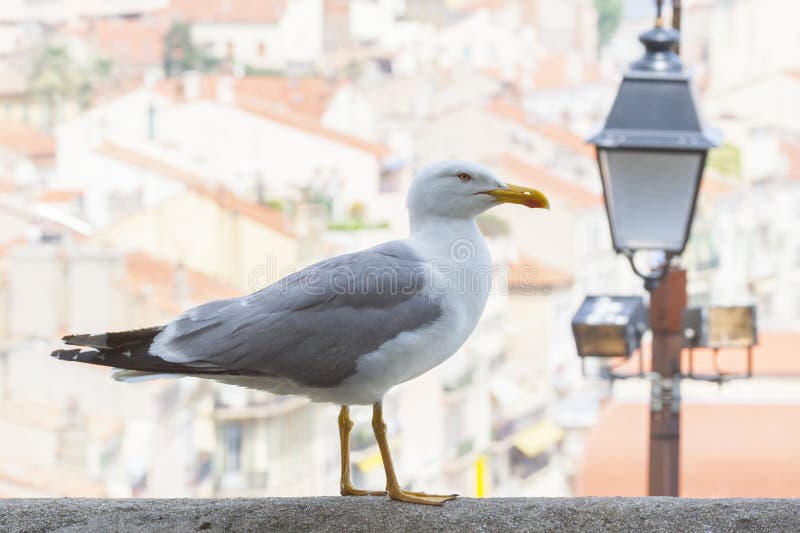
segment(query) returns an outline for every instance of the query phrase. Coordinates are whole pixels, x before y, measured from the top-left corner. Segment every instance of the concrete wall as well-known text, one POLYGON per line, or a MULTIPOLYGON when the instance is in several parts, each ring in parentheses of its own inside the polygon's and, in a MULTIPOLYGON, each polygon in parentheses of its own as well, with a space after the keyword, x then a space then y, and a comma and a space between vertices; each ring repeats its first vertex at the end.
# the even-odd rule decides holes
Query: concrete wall
POLYGON ((800 530, 800 500, 752 499, 701 500, 697 499, 649 498, 462 499, 446 503, 442 508, 398 503, 379 497, 329 497, 313 498, 202 500, 181 500, 9 499, 0 501, 0 531, 79 531, 83 532, 196 531, 351 531, 461 531, 603 532, 608 531, 687 532, 764 532, 800 530))

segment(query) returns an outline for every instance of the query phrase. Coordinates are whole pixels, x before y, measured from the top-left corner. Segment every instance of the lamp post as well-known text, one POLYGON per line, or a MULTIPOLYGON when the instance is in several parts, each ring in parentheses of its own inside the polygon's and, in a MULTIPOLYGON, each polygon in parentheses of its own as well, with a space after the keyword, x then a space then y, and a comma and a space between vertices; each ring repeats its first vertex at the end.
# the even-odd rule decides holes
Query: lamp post
POLYGON ((589 140, 595 144, 614 249, 628 258, 635 273, 643 278, 650 295, 650 326, 653 334, 649 462, 649 495, 678 496, 680 420, 680 359, 685 340, 682 329, 682 317, 686 304, 686 272, 671 265, 672 259, 683 253, 689 234, 708 150, 719 145, 719 135, 702 125, 688 75, 674 50, 679 38, 678 32, 664 27, 661 16, 662 0, 656 0, 657 16, 654 28, 640 35, 639 40, 645 45, 645 54, 632 64, 625 74, 603 130, 589 140), (655 251, 660 262, 645 270, 637 259, 637 254, 655 251))

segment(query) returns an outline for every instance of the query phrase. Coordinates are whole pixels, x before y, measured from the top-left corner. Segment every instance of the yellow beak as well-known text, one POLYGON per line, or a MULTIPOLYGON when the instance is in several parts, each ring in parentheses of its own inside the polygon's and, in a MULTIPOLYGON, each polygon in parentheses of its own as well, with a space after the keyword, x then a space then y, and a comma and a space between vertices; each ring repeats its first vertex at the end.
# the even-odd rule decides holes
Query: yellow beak
POLYGON ((493 189, 484 193, 495 197, 500 203, 511 203, 524 205, 530 208, 541 208, 550 209, 549 201, 543 193, 535 189, 510 184, 504 189, 493 189))

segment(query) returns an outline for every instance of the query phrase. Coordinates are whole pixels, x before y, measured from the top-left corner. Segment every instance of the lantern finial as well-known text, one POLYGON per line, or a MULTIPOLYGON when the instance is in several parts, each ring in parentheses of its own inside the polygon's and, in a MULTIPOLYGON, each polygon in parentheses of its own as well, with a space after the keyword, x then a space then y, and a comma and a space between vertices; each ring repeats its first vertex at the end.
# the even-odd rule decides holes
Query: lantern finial
POLYGON ((675 47, 679 40, 679 34, 676 30, 669 28, 664 28, 662 9, 663 0, 656 0, 657 13, 654 28, 640 35, 639 39, 644 45, 646 50, 644 55, 630 65, 632 70, 658 73, 665 72, 682 72, 683 65, 678 56, 674 51, 675 47))

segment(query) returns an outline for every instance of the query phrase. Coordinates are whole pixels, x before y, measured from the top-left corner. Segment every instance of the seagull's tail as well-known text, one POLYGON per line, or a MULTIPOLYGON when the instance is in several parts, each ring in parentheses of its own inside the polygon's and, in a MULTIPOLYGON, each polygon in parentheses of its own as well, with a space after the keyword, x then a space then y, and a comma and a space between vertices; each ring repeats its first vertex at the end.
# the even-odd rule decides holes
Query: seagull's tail
POLYGON ((172 363, 150 353, 149 349, 154 339, 165 328, 163 326, 119 332, 111 332, 99 334, 89 334, 67 335, 62 340, 68 345, 84 347, 89 349, 62 349, 53 351, 51 356, 57 359, 100 365, 139 372, 140 375, 146 373, 186 373, 186 367, 178 363, 172 363))

